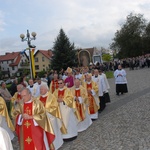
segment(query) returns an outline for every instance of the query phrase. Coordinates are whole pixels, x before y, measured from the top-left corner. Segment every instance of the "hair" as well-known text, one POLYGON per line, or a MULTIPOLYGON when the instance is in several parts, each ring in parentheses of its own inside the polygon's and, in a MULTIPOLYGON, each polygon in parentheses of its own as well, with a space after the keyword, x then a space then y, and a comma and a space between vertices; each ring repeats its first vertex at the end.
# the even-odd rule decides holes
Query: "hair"
POLYGON ((21 90, 24 86, 22 84, 18 84, 17 87, 21 87, 21 90))
POLYGON ((59 79, 58 81, 62 81, 64 84, 64 80, 63 79, 59 79))
POLYGON ((6 82, 1 82, 1 87, 4 83, 6 82))
POLYGON ((40 88, 43 87, 47 89, 48 91, 49 89, 47 84, 42 84, 40 87, 40 88))
POLYGON ((24 87, 20 90, 22 91, 20 92, 25 91, 29 94, 31 94, 31 91, 27 88, 24 87))

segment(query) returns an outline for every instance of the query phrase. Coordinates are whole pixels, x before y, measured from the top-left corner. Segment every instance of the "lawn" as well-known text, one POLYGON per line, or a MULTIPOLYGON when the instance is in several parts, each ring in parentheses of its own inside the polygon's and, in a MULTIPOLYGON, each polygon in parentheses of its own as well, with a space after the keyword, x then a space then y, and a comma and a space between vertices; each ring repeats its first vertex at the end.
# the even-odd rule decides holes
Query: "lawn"
POLYGON ((114 76, 113 75, 113 71, 106 71, 105 73, 107 78, 113 78, 114 76))

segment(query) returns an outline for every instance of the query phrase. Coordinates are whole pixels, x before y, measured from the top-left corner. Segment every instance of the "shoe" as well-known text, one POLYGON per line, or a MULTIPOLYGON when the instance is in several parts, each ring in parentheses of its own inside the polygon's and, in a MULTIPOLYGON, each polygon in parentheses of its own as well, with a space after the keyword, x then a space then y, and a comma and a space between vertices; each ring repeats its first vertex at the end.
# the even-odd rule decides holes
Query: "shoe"
POLYGON ((65 139, 62 140, 65 142, 69 142, 74 140, 78 137, 76 136, 71 138, 65 139))

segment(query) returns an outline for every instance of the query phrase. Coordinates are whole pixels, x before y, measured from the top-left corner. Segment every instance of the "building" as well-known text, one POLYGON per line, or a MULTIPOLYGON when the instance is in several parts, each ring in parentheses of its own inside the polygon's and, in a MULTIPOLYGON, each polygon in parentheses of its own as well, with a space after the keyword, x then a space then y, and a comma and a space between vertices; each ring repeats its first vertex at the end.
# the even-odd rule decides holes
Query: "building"
POLYGON ((15 76, 20 76, 21 72, 20 70, 19 72, 19 69, 22 70, 26 68, 27 69, 29 69, 29 63, 28 56, 24 53, 25 54, 21 54, 21 52, 14 52, 10 53, 8 52, 6 53, 4 54, 6 55, 1 55, 0 58, 0 62, 1 70, 3 78, 5 78, 15 76))
POLYGON ((97 62, 101 63, 102 61, 101 54, 101 50, 97 49, 99 48, 94 47, 92 48, 79 49, 77 50, 78 56, 78 61, 80 66, 89 66, 90 63, 94 63, 97 62))
POLYGON ((41 71, 48 71, 50 68, 50 62, 52 55, 52 51, 50 50, 39 50, 34 54, 35 68, 35 72, 37 73, 41 71))

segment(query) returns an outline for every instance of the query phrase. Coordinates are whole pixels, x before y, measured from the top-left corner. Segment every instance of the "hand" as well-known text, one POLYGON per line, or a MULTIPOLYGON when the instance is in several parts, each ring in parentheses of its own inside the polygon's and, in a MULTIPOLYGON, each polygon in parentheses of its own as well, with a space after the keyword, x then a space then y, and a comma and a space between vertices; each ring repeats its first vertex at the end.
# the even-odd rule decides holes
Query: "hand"
POLYGON ((28 115, 29 114, 24 113, 22 116, 23 119, 33 119, 33 117, 28 115))
POLYGON ((88 90, 88 94, 92 94, 91 90, 88 90))
POLYGON ((17 99, 16 101, 18 104, 19 100, 19 99, 17 99))
POLYGON ((62 98, 58 98, 57 101, 58 102, 63 102, 63 99, 62 98))
POLYGON ((78 103, 79 100, 77 96, 75 99, 75 101, 77 101, 78 103))

